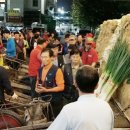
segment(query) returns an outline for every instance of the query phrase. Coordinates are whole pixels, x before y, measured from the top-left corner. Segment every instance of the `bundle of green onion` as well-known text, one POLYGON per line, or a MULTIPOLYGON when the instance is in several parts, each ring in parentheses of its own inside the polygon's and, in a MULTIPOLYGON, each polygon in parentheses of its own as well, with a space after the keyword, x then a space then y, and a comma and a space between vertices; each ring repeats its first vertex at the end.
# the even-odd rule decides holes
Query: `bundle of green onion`
POLYGON ((107 101, 109 101, 111 97, 116 90, 120 85, 128 76, 130 73, 130 55, 128 47, 128 44, 125 43, 120 40, 119 39, 111 51, 109 55, 108 61, 107 61, 104 72, 103 73, 100 78, 99 83, 98 92, 100 89, 99 96, 99 97, 107 101))

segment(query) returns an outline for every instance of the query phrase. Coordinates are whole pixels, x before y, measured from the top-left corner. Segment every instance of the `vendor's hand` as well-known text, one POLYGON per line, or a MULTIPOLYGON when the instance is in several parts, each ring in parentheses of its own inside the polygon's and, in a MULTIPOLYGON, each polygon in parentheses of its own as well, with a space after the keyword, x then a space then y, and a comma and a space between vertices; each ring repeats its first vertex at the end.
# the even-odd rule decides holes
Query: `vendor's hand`
POLYGON ((18 97, 18 96, 15 92, 12 96, 12 99, 17 99, 18 97))
POLYGON ((44 87, 39 87, 41 88, 37 87, 36 86, 35 91, 38 93, 49 92, 47 91, 49 90, 44 87))
POLYGON ((3 57, 7 55, 6 54, 2 54, 3 57))
POLYGON ((9 69, 9 66, 2 66, 6 69, 9 69))

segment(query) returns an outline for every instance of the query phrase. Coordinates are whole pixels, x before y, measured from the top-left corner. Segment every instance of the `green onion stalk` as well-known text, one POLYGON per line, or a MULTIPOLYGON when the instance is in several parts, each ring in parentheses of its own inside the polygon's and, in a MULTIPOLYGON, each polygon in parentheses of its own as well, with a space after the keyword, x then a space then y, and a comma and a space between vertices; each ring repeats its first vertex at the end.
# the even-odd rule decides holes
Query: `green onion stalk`
MULTIPOLYGON (((112 50, 109 55, 108 60, 105 67, 104 71, 100 77, 98 85, 98 88, 96 89, 96 93, 99 95, 102 90, 102 89, 104 85, 107 81, 109 78, 114 65, 113 65, 115 62, 116 60, 117 62, 120 56, 121 51, 122 52, 121 48, 119 51, 120 45, 121 47, 121 43, 119 40, 116 45, 115 43, 115 45, 112 49, 112 50)), ((114 66, 117 67, 117 65, 114 66)))
POLYGON ((109 77, 109 73, 108 75, 105 71, 103 74, 102 72, 102 75, 101 75, 98 83, 98 87, 95 91, 96 94, 99 95, 101 93, 103 85, 105 84, 105 81, 106 83, 109 77))
POLYGON ((127 57, 122 58, 122 60, 115 71, 116 72, 112 74, 111 72, 111 74, 105 85, 104 85, 101 93, 99 97, 105 100, 108 95, 113 88, 113 87, 118 85, 119 86, 124 80, 128 75, 129 73, 130 60, 128 59, 130 59, 130 55, 125 56, 127 57))
MULTIPOLYGON (((114 86, 113 89, 111 89, 107 95, 106 100, 107 101, 109 101, 112 96, 116 90, 123 82, 129 75, 130 73, 130 66, 129 68, 130 64, 130 61, 129 61, 126 66, 123 67, 120 74, 117 78, 118 79, 114 79, 116 83, 114 84, 118 84, 114 86), (123 69, 124 69, 124 70, 123 71, 123 69)), ((130 56, 129 57, 130 59, 130 56)))
POLYGON ((130 62, 130 56, 128 48, 128 45, 126 43, 118 41, 112 50, 110 54, 105 68, 105 72, 104 73, 108 74, 107 77, 107 81, 105 78, 105 80, 101 82, 101 80, 99 80, 100 82, 99 81, 99 86, 101 90, 101 92, 99 96, 99 98, 101 98, 108 101, 113 94, 116 90, 115 88, 119 88, 116 86, 119 86, 127 77, 130 73, 130 68, 129 70, 130 62), (100 84, 101 83, 103 84, 100 84))
MULTIPOLYGON (((113 54, 114 51, 111 51, 109 57, 108 57, 108 61, 105 67, 104 72, 101 75, 99 80, 98 87, 95 92, 97 94, 99 95, 102 90, 102 88, 109 78, 109 79, 110 73, 111 72, 110 69, 113 68, 111 66, 113 61, 114 54, 113 54)), ((114 50, 116 49, 116 47, 114 47, 114 50)), ((113 49, 112 49, 113 50, 113 49)), ((116 52, 116 51, 115 52, 116 52)))
POLYGON ((113 89, 114 84, 112 80, 111 79, 110 77, 109 79, 103 87, 101 92, 99 96, 99 98, 103 99, 104 100, 105 100, 109 91, 111 91, 112 87, 113 89))
POLYGON ((106 101, 108 102, 111 98, 112 96, 119 86, 115 85, 117 86, 114 86, 106 97, 105 100, 106 101))

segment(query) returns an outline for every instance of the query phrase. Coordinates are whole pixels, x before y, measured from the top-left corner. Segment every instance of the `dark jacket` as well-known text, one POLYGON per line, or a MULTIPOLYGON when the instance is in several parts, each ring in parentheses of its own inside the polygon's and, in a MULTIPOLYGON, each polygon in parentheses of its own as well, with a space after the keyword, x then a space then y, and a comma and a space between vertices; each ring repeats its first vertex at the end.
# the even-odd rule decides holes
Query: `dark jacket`
POLYGON ((63 46, 62 54, 64 55, 68 54, 68 43, 64 43, 63 46))
POLYGON ((63 55, 58 55, 58 67, 61 68, 63 68, 61 67, 65 64, 64 63, 63 55))
POLYGON ((77 100, 78 96, 78 92, 74 85, 73 84, 74 81, 72 73, 72 69, 71 64, 66 64, 65 63, 63 72, 64 76, 65 84, 65 88, 63 94, 63 95, 65 98, 71 100, 69 101, 73 101, 77 100))
POLYGON ((11 84, 9 80, 8 73, 5 68, 4 68, 0 66, 0 100, 2 101, 6 100, 4 98, 4 89, 6 93, 7 94, 12 96, 14 94, 13 90, 11 86, 11 84))

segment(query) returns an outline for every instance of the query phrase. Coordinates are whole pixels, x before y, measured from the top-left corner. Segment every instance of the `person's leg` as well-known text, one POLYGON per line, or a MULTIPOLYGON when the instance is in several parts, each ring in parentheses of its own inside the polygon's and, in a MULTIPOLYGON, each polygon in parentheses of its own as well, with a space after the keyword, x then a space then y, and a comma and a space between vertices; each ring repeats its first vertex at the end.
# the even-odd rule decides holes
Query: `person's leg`
POLYGON ((55 119, 57 117, 63 107, 63 101, 61 100, 62 101, 55 102, 51 102, 52 107, 55 119))
POLYGON ((0 104, 3 104, 5 101, 4 93, 4 89, 0 87, 0 104))
POLYGON ((35 90, 36 81, 36 77, 30 77, 30 81, 31 93, 31 97, 34 98, 38 97, 38 95, 35 90))
POLYGON ((19 53, 18 54, 18 59, 25 61, 24 60, 24 54, 25 53, 21 52, 19 53))

